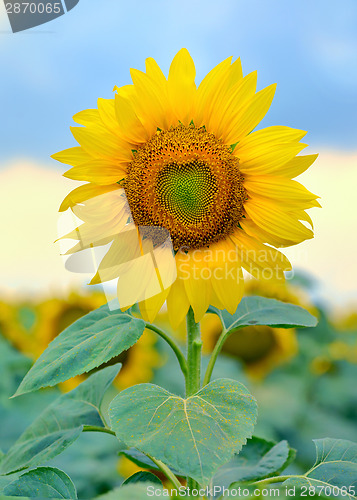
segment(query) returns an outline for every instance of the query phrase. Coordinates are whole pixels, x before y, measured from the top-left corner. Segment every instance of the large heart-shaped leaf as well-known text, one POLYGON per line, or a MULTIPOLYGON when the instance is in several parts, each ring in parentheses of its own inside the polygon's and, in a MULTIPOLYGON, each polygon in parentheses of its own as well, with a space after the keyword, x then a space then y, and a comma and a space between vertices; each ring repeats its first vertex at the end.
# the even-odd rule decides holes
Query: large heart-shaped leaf
POLYGON ((357 467, 357 443, 346 440, 342 440, 329 438, 314 440, 316 448, 316 461, 314 465, 306 474, 299 476, 293 476, 283 483, 289 488, 294 487, 298 488, 304 486, 314 488, 317 494, 341 498, 356 499, 357 467))
POLYGON ((182 474, 193 478, 202 484, 208 484, 216 470, 231 458, 234 453, 238 452, 248 437, 252 435, 257 413, 256 401, 242 384, 230 379, 218 379, 207 385, 195 394, 186 399, 177 396, 154 384, 141 384, 130 388, 122 392, 112 401, 109 411, 112 427, 118 438, 127 444, 162 461, 182 474))
POLYGON ((235 313, 232 315, 225 310, 221 311, 215 308, 210 308, 209 312, 214 312, 220 316, 226 331, 230 331, 247 326, 256 325, 265 325, 282 328, 305 327, 315 327, 317 323, 317 319, 304 309, 296 305, 286 303, 273 299, 255 296, 247 296, 242 299, 235 313))
POLYGON ((104 426, 99 411, 103 396, 105 392, 119 371, 120 365, 115 365, 103 369, 92 375, 75 389, 68 393, 62 395, 49 406, 42 413, 25 431, 2 459, 0 465, 0 474, 6 474, 23 468, 42 464, 65 450, 71 443, 77 439, 82 430, 83 425, 89 425, 104 426))
POLYGON ((247 443, 239 454, 234 455, 231 461, 220 468, 215 475, 213 479, 213 484, 218 486, 228 488, 231 484, 233 488, 235 482, 242 482, 263 479, 280 473, 290 462, 295 455, 295 452, 288 445, 286 441, 282 441, 276 444, 257 437, 252 437, 247 443))
POLYGON ((4 490, 4 494, 7 495, 16 497, 28 495, 30 498, 67 499, 77 499, 77 495, 75 487, 72 481, 64 472, 59 469, 51 467, 39 467, 24 474, 7 486, 4 490))
POLYGON ((76 376, 87 372, 97 367, 131 347, 142 335, 145 325, 144 321, 123 313, 118 309, 111 311, 107 304, 89 313, 75 322, 54 339, 26 375, 15 394, 15 396, 36 390, 42 387, 55 385, 76 376))

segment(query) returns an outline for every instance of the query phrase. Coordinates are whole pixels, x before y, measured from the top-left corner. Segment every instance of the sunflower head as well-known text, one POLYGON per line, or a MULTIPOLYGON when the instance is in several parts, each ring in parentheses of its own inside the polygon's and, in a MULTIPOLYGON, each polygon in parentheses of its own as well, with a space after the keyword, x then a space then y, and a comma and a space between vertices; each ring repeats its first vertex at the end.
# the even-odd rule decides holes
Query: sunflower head
POLYGON ((55 159, 73 166, 65 175, 71 179, 88 182, 69 193, 59 210, 71 209, 84 223, 64 237, 80 240, 71 252, 113 243, 98 267, 98 272, 93 282, 108 281, 119 277, 118 296, 121 307, 127 307, 138 301, 143 315, 147 320, 152 321, 166 299, 171 323, 178 326, 192 305, 197 322, 203 317, 210 304, 234 312, 243 294, 242 268, 262 280, 282 280, 290 265, 287 259, 274 248, 293 245, 312 237, 311 220, 305 210, 319 205, 315 196, 293 179, 311 165, 317 155, 295 156, 307 145, 299 143, 306 132, 281 126, 255 130, 270 106, 275 90, 274 84, 256 93, 256 72, 243 76, 240 60, 227 59, 211 70, 197 87, 195 80, 195 66, 187 50, 183 48, 173 59, 167 79, 153 58, 146 59, 146 72, 131 70, 133 84, 115 88, 113 99, 98 99, 98 108, 78 113, 73 119, 81 126, 71 128, 79 146, 54 155, 55 159), (157 228, 164 229, 171 244, 157 236, 157 228))
POLYGON ((234 157, 230 148, 212 134, 207 132, 204 127, 196 129, 194 125, 187 127, 179 125, 166 131, 159 131, 146 143, 138 149, 128 167, 128 174, 123 183, 131 212, 136 226, 157 226, 166 228, 171 236, 174 250, 202 248, 221 240, 233 233, 243 215, 243 205, 246 195, 238 165, 238 158, 234 157))

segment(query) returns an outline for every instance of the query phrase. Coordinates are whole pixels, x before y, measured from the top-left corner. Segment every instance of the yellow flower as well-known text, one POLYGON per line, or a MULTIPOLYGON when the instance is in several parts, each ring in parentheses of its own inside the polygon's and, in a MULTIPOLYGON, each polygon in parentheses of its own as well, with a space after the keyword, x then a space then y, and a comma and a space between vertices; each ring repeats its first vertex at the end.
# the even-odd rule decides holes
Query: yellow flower
POLYGON ((110 281, 118 277, 118 299, 123 310, 138 301, 143 317, 152 322, 166 299, 170 320, 175 327, 180 324, 191 305, 197 322, 201 320, 210 304, 234 313, 243 293, 243 268, 259 279, 284 279, 284 271, 290 269, 290 262, 275 248, 293 245, 313 237, 311 219, 305 210, 319 205, 315 196, 293 179, 309 167, 318 155, 296 156, 306 145, 299 142, 307 132, 283 126, 275 126, 252 132, 268 111, 275 91, 275 84, 256 92, 256 71, 243 77, 240 60, 226 59, 211 70, 197 88, 195 81, 195 66, 187 50, 182 48, 173 59, 167 79, 153 58, 146 59, 146 72, 131 70, 133 84, 118 88, 113 99, 98 99, 98 108, 80 112, 73 118, 82 127, 72 127, 72 132, 79 145, 53 155, 55 159, 74 166, 64 174, 71 179, 88 182, 73 190, 63 201, 60 211, 70 209, 84 223, 64 237, 80 240, 68 253, 112 243, 91 283, 110 281))
MULTIPOLYGON (((56 336, 67 327, 81 317, 104 304, 106 300, 104 294, 96 291, 83 295, 73 291, 65 298, 52 297, 38 303, 8 304, 0 301, 0 333, 10 341, 18 350, 34 360, 38 358, 56 336), (25 314, 32 317, 32 321, 22 319, 25 314)), ((156 338, 153 332, 145 330, 143 335, 136 344, 113 360, 113 362, 122 362, 122 367, 114 383, 120 390, 124 389, 134 384, 148 382, 153 378, 153 371, 160 363, 160 358, 155 346, 156 338)), ((60 389, 65 392, 71 390, 85 379, 85 374, 68 380, 60 385, 60 389)))
POLYGON ((157 339, 154 333, 146 329, 143 334, 134 346, 133 346, 122 354, 119 358, 123 365, 114 383, 118 389, 123 390, 134 385, 151 381, 153 377, 153 370, 158 367, 161 363, 160 355, 156 349, 156 341, 157 339))
POLYGON ((335 329, 335 340, 329 343, 328 349, 330 357, 335 361, 346 361, 352 364, 357 364, 357 309, 356 304, 351 304, 345 308, 335 311, 331 318, 331 322, 335 329))
MULTIPOLYGON (((241 361, 247 374, 254 379, 261 379, 278 366, 289 360, 297 354, 298 348, 295 329, 288 330, 280 328, 272 328, 268 326, 249 326, 231 334, 226 341, 223 346, 222 352, 241 361)), ((222 330, 222 328, 219 318, 213 314, 207 314, 203 319, 201 323, 203 346, 203 351, 207 354, 211 352, 222 330)))
POLYGON ((78 319, 104 304, 106 301, 104 294, 96 291, 89 294, 80 294, 75 291, 71 291, 65 298, 56 297, 52 297, 42 301, 37 305, 36 310, 37 321, 34 325, 32 333, 33 341, 33 355, 36 359, 45 350, 50 342, 60 333, 78 319))
MULTIPOLYGON (((127 478, 138 472, 144 471, 152 473, 158 477, 166 488, 170 488, 172 485, 171 481, 167 479, 167 477, 160 471, 152 469, 140 467, 124 456, 120 456, 120 457, 117 463, 117 470, 120 476, 124 478, 127 478)), ((179 478, 179 481, 185 486, 186 482, 183 478, 179 478)))
MULTIPOLYGON (((267 326, 249 326, 232 333, 223 346, 222 352, 241 361, 247 374, 254 379, 261 379, 278 366, 288 361, 298 353, 297 332, 293 329, 274 328, 267 326)), ((303 290, 295 286, 289 285, 285 282, 279 283, 265 282, 252 279, 246 282, 246 294, 251 295, 258 295, 270 298, 276 298, 282 301, 299 305, 316 314, 316 310, 309 301, 303 290)), ((201 323, 203 350, 206 354, 211 353, 222 330, 222 326, 218 317, 214 314, 206 314, 201 323)))

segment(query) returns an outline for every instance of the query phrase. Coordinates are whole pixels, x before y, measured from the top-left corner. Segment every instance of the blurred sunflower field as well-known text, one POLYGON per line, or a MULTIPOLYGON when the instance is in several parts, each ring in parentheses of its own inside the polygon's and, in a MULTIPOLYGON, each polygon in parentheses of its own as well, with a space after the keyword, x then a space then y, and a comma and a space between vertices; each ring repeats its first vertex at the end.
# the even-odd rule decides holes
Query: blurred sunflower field
MULTIPOLYGON (((213 378, 229 377, 242 380, 259 402, 260 411, 255 434, 269 441, 279 442, 286 439, 297 452, 296 460, 287 470, 295 474, 307 470, 315 457, 312 440, 328 436, 334 438, 357 441, 357 394, 355 388, 357 377, 357 309, 353 307, 334 311, 313 300, 314 281, 297 276, 292 280, 280 285, 259 282, 253 279, 247 283, 247 294, 271 297, 303 306, 319 318, 319 326, 312 328, 285 330, 263 326, 251 326, 234 333, 225 344, 213 373, 213 378)), ((14 399, 9 399, 33 362, 59 333, 76 320, 105 303, 106 299, 102 291, 73 290, 65 297, 48 297, 44 300, 31 300, 21 302, 7 301, 3 296, 0 305, 1 316, 0 329, 1 355, 0 398, 0 440, 4 449, 9 448, 21 432, 27 428, 45 407, 57 398, 59 394, 74 389, 86 376, 76 377, 54 388, 14 399)), ((109 436, 86 433, 60 456, 49 463, 68 473, 76 485, 79 498, 93 498, 120 485, 127 477, 140 471, 150 470, 150 466, 135 465, 109 436)), ((123 366, 107 396, 108 401, 118 392, 134 384, 152 382, 178 394, 184 394, 184 386, 178 378, 173 354, 165 342, 154 337, 153 332, 146 331, 140 340, 122 355, 110 363, 122 362, 123 366)), ((207 314, 202 321, 203 364, 207 364, 208 357, 221 330, 221 325, 214 314, 207 314)), ((167 314, 163 310, 156 321, 158 325, 169 326, 167 314)), ((185 328, 171 331, 183 345, 185 339, 185 328)), ((162 473, 154 471, 162 481, 162 473)))

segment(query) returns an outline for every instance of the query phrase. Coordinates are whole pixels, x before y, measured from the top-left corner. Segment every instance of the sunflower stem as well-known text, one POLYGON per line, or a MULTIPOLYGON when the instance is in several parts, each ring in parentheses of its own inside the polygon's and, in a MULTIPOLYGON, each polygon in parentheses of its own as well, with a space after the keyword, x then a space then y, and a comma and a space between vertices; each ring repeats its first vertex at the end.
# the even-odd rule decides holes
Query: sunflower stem
POLYGON ((203 382, 203 386, 207 385, 210 381, 215 364, 218 356, 228 335, 227 331, 224 328, 220 336, 217 341, 213 350, 206 370, 203 382))
POLYGON ((202 344, 199 323, 195 323, 194 314, 191 306, 186 316, 187 328, 187 362, 186 391, 186 398, 196 393, 200 389, 201 357, 202 344))
POLYGON ((181 370, 185 377, 187 376, 188 369, 186 360, 180 348, 170 336, 165 332, 156 326, 149 323, 146 323, 145 327, 153 331, 158 334, 161 338, 163 338, 172 349, 173 350, 180 365, 181 370))
MULTIPOLYGON (((186 387, 186 398, 198 392, 201 386, 201 357, 202 343, 200 329, 200 324, 195 322, 194 313, 191 307, 190 307, 186 317, 187 335, 187 364, 186 387)), ((187 486, 190 490, 198 488, 198 483, 193 479, 189 477, 187 479, 187 486)))
POLYGON ((147 457, 155 463, 164 474, 171 482, 178 491, 181 486, 181 484, 176 476, 171 470, 169 467, 164 464, 164 463, 148 454, 146 454, 147 457))
POLYGON ((110 429, 106 427, 95 426, 89 425, 84 425, 83 428, 82 432, 98 432, 105 433, 116 436, 115 432, 110 429))

